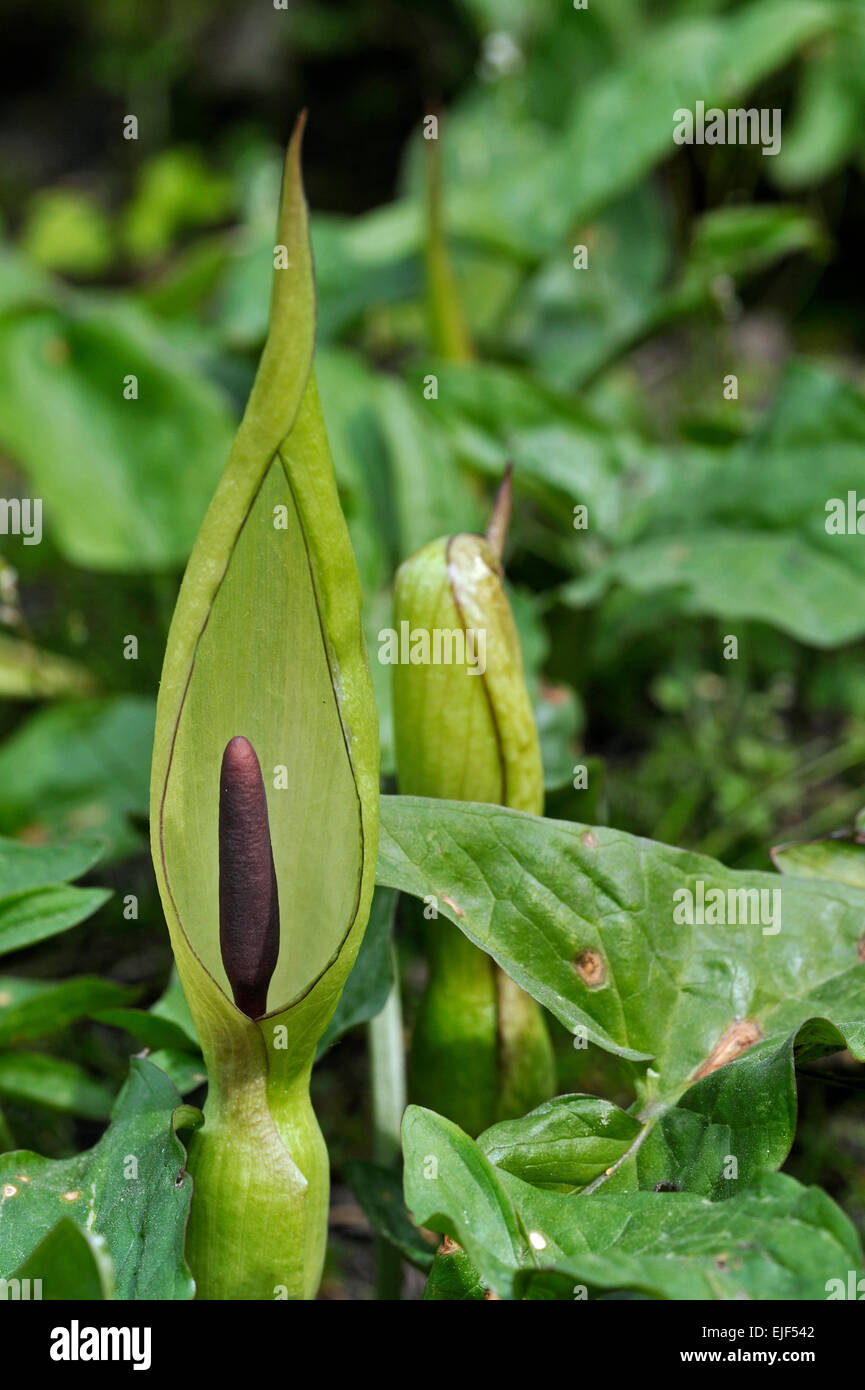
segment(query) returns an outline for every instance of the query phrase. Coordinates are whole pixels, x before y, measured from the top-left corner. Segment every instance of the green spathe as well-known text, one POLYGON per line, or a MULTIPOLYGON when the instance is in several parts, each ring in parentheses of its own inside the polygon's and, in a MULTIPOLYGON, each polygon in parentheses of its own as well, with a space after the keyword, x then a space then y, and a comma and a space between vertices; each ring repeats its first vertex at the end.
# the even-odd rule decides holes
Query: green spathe
POLYGON ((501 804, 539 814, 543 798, 543 780, 538 737, 524 675, 518 636, 503 585, 498 557, 489 542, 481 536, 465 534, 432 541, 399 568, 395 589, 395 631, 403 631, 484 633, 484 670, 475 678, 470 663, 399 661, 394 668, 395 733, 400 784, 403 793, 501 804))
MULTIPOLYGON (((403 655, 394 667, 394 727, 400 788, 405 794, 504 804, 540 815, 543 803, 543 776, 538 736, 524 675, 519 640, 502 579, 500 559, 510 502, 509 475, 501 490, 488 537, 466 534, 431 541, 400 567, 395 588, 395 633, 466 634, 466 651, 483 654, 483 663, 435 661, 435 645, 429 644, 426 661, 415 661, 415 647, 401 640, 403 655)), ((430 975, 412 1040, 412 1089, 414 1098, 455 1118, 473 1135, 497 1120, 521 1115, 555 1090, 555 1068, 549 1036, 539 1007, 493 961, 439 916, 429 921, 427 947, 430 975)))
POLYGON ((158 704, 151 799, 154 862, 178 967, 211 1077, 204 1128, 192 1143, 189 1166, 196 1183, 187 1250, 201 1297, 242 1299, 314 1297, 320 1277, 325 1245, 328 1186, 326 1150, 309 1101, 309 1076, 318 1039, 326 1027, 359 948, 369 909, 377 832, 378 732, 361 630, 359 583, 338 496, 313 373, 315 290, 301 177, 299 121, 288 151, 276 243, 287 248, 285 267, 274 272, 269 334, 244 418, 188 565, 169 637, 158 704), (233 1004, 219 945, 218 858, 219 770, 224 747, 237 734, 249 739, 261 759, 281 912, 280 947, 263 1017, 252 1022, 233 1004))

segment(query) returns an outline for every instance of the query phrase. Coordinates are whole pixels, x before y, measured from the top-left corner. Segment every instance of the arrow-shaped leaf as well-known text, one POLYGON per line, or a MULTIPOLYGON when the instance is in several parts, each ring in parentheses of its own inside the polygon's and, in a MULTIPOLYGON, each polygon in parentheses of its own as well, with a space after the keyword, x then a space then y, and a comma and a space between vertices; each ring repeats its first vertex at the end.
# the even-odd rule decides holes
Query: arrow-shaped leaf
POLYGON ((622 1196, 579 1196, 539 1189, 495 1167, 455 1124, 419 1107, 409 1107, 404 1122, 406 1201, 417 1223, 450 1235, 467 1253, 486 1284, 501 1298, 595 1296, 609 1290, 628 1290, 663 1299, 826 1299, 829 1281, 860 1273, 863 1253, 853 1225, 823 1192, 775 1173, 741 1195, 717 1204, 691 1193, 637 1192, 622 1196))

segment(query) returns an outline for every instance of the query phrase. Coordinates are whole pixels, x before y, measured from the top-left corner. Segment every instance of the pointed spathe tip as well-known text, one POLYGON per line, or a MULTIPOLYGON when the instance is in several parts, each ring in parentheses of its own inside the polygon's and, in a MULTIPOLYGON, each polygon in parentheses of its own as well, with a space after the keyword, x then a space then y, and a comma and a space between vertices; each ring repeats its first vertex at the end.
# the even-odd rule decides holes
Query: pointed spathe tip
POLYGON ((308 117, 308 108, 302 108, 298 114, 289 140, 288 151, 288 158, 299 163, 303 139, 308 117))
POLYGON ((497 559, 501 561, 509 525, 512 501, 512 485, 513 463, 508 461, 496 495, 487 531, 487 540, 497 559))

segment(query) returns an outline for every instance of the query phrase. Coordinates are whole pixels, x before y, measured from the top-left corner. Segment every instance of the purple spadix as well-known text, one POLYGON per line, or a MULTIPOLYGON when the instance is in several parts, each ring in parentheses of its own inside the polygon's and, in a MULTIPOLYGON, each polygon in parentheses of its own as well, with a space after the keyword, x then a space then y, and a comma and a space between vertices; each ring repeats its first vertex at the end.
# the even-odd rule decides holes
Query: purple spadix
POLYGON ((227 743, 221 764, 219 812, 219 926, 221 955, 236 1005, 252 1020, 266 1014, 268 987, 278 959, 280 929, 278 896, 264 784, 258 759, 252 744, 244 736, 236 736, 227 743))

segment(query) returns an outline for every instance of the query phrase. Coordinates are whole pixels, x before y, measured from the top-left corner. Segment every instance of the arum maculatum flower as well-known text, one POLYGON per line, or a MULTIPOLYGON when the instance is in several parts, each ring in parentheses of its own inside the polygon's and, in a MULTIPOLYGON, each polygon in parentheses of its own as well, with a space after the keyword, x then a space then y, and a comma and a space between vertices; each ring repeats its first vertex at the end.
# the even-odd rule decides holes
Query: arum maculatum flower
POLYGON ((299 123, 288 149, 277 230, 269 330, 253 389, 225 469, 188 563, 170 630, 158 699, 151 800, 153 859, 181 981, 199 1034, 209 1076, 204 1126, 191 1137, 188 1165, 195 1182, 186 1249, 200 1297, 236 1299, 312 1298, 317 1290, 325 1253, 329 1181, 326 1149, 310 1103, 309 1078, 318 1040, 328 1024, 360 945, 372 895, 378 807, 378 729, 361 628, 359 583, 333 473, 312 364, 315 328, 315 290, 301 175, 299 123))
MULTIPOLYGON (((431 541, 400 567, 395 584, 395 620, 398 631, 429 633, 430 652, 435 634, 464 633, 463 642, 449 643, 450 654, 466 652, 466 660, 394 665, 394 723, 399 789, 404 794, 499 804, 538 815, 543 811, 543 777, 539 740, 524 673, 518 635, 504 587, 501 560, 511 505, 510 469, 497 496, 487 536, 463 534, 431 541)), ((443 916, 426 923, 429 979, 413 1035, 411 1077, 413 1099, 450 1117, 473 1135, 498 1120, 522 1115, 555 1092, 555 1067, 550 1039, 540 1007, 443 916)))

